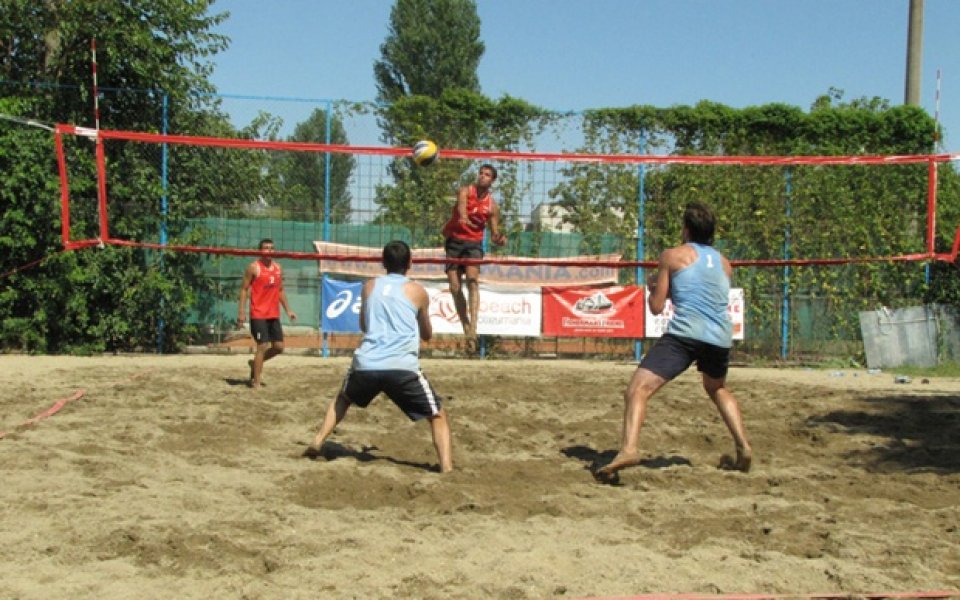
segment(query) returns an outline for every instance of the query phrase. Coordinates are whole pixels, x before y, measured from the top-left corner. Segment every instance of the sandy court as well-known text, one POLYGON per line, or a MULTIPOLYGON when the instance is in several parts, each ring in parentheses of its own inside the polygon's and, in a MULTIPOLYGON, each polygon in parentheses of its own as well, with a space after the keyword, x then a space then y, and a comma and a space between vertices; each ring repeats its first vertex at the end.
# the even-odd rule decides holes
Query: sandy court
POLYGON ((896 384, 892 372, 735 369, 729 380, 741 403, 757 459, 748 475, 717 470, 719 457, 733 449, 728 434, 690 371, 653 398, 641 437, 644 462, 623 472, 618 487, 595 484, 588 468, 611 457, 618 442, 623 390, 635 366, 626 362, 424 360, 424 371, 446 401, 453 428, 456 473, 439 476, 427 424, 412 424, 384 397, 365 411, 352 409, 318 460, 301 456, 349 361, 284 355, 266 364, 262 391, 246 388, 247 355, 37 357, 0 355, 5 390, 0 405, 0 460, 0 598, 587 598, 667 592, 711 594, 762 593, 788 594, 908 592, 960 589, 960 378, 896 384), (17 425, 82 390, 84 394, 28 429, 17 425))

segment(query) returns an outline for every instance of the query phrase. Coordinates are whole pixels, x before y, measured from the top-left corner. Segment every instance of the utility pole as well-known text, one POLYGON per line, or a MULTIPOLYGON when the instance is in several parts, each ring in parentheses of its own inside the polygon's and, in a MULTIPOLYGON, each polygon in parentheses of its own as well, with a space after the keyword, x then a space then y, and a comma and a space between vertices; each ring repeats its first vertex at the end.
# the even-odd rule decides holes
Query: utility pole
POLYGON ((904 103, 908 105, 920 105, 923 38, 923 22, 924 0, 909 0, 909 17, 907 49, 905 93, 904 103))

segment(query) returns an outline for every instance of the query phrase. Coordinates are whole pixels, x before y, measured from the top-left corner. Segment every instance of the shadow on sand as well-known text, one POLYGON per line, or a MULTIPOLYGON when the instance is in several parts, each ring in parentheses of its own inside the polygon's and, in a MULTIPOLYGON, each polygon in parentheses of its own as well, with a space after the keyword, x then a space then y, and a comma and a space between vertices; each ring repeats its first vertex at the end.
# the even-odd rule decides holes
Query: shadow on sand
POLYGON ((326 441, 318 451, 308 446, 300 456, 314 461, 321 460, 332 461, 344 458, 352 458, 360 462, 385 461, 397 465, 410 467, 433 472, 439 472, 439 466, 434 464, 401 460, 387 456, 380 456, 372 453, 380 449, 375 446, 364 446, 358 451, 334 442, 326 441))
MULTIPOLYGON (((592 448, 581 445, 564 447, 561 451, 565 456, 579 460, 584 463, 584 468, 590 472, 599 482, 611 485, 622 485, 618 476, 608 477, 598 477, 598 470, 611 461, 618 453, 614 450, 598 451, 592 448)), ((675 455, 673 456, 660 456, 642 459, 635 467, 642 467, 650 469, 662 469, 680 465, 690 466, 692 463, 685 457, 675 455)))
POLYGON ((862 465, 868 470, 878 472, 904 471, 950 473, 960 472, 960 393, 952 395, 901 396, 897 395, 867 397, 866 402, 877 409, 868 411, 835 411, 806 419, 806 426, 826 429, 833 433, 864 434, 889 439, 868 449, 847 453, 847 458, 862 465))

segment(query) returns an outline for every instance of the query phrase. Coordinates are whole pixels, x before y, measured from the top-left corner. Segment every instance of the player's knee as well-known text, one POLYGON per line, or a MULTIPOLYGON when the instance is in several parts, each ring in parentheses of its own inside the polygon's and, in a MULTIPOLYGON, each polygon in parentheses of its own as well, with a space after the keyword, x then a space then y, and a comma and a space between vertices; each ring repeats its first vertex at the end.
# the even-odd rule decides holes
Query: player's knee
POLYGON ((284 349, 284 344, 281 342, 275 342, 272 347, 274 353, 279 354, 283 353, 284 349))
POLYGON ((725 378, 714 378, 704 374, 703 377, 703 387, 706 393, 715 401, 719 393, 725 386, 725 378))
POLYGON ((648 401, 653 392, 651 389, 639 386, 637 387, 629 387, 624 393, 624 400, 625 404, 637 403, 644 404, 648 401))
POLYGON ((479 285, 479 278, 475 277, 467 276, 465 280, 468 287, 471 288, 477 288, 479 285))

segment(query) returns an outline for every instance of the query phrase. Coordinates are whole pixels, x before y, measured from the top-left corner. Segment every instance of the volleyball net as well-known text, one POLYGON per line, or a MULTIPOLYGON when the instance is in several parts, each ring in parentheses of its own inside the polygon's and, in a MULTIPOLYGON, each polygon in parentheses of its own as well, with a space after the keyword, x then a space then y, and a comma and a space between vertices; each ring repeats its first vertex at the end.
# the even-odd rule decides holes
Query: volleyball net
MULTIPOLYGON (((644 285, 645 269, 655 266, 659 252, 680 242, 682 209, 689 201, 704 200, 716 210, 719 220, 716 246, 735 264, 734 285, 745 290, 751 314, 748 330, 779 336, 786 297, 794 301, 789 327, 801 332, 817 322, 811 343, 837 329, 852 329, 850 314, 921 296, 933 263, 955 263, 960 245, 960 189, 952 163, 958 155, 796 156, 711 156, 506 152, 442 148, 437 163, 417 168, 409 158, 410 148, 268 141, 87 129, 60 124, 55 131, 61 186, 62 237, 65 248, 128 247, 156 253, 202 253, 205 274, 218 281, 217 293, 231 299, 246 262, 259 254, 258 241, 270 237, 288 276, 288 291, 300 315, 318 314, 319 279, 323 276, 352 278, 378 274, 381 247, 392 239, 406 240, 414 250, 414 278, 444 280, 442 226, 450 216, 458 187, 473 181, 481 164, 493 164, 500 172, 494 187, 508 241, 503 247, 488 246, 480 278, 490 284, 549 286, 644 285)), ((217 317, 201 317, 226 322, 236 312, 228 302, 217 317)))
POLYGON ((557 154, 442 149, 440 166, 421 168, 408 161, 409 148, 315 144, 98 130, 60 125, 55 133, 61 184, 62 238, 67 249, 107 244, 220 254, 256 255, 256 238, 274 235, 278 257, 313 260, 369 260, 348 246, 379 247, 391 239, 407 239, 416 247, 435 245, 455 200, 456 188, 471 181, 481 163, 491 163, 501 171, 495 190, 503 215, 503 227, 514 241, 485 260, 490 263, 511 263, 511 258, 562 259, 564 264, 597 263, 595 255, 617 255, 616 268, 653 265, 647 258, 679 240, 678 212, 690 200, 703 200, 715 207, 720 217, 720 243, 739 266, 772 266, 864 262, 956 260, 957 237, 938 247, 938 169, 958 155, 858 156, 716 156, 557 154), (315 242, 339 243, 336 252, 315 242))

